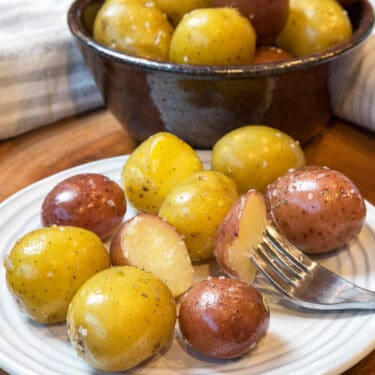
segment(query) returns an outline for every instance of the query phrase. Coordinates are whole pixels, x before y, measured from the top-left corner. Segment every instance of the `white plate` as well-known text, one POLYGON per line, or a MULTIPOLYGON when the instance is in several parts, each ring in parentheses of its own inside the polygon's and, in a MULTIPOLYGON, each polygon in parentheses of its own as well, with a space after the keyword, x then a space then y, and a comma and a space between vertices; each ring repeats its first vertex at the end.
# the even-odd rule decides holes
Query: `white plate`
MULTIPOLYGON (((203 358, 187 349, 176 331, 176 336, 170 348, 133 371, 138 374, 251 374, 288 374, 338 374, 353 365, 375 348, 375 314, 371 312, 358 311, 319 313, 291 310, 277 304, 277 295, 261 280, 258 285, 268 297, 271 310, 271 324, 267 335, 250 355, 238 360, 228 361, 216 361, 203 358)), ((32 375, 100 374, 90 368, 76 356, 68 340, 65 325, 44 326, 34 323, 18 312, 17 308, 5 285, 5 275, 4 268, 0 266, 0 367, 12 374, 32 375)), ((43 199, 56 183, 71 175, 83 172, 94 172, 104 174, 120 183, 120 171, 126 159, 125 156, 102 160, 70 169, 47 178, 31 185, 0 204, 0 254, 1 258, 10 251, 16 239, 27 232, 40 226, 40 208, 43 199)), ((366 224, 357 240, 351 242, 347 248, 318 260, 325 266, 364 287, 375 290, 375 208, 367 203, 368 210, 366 224)), ((208 166, 210 156, 209 152, 199 152, 202 161, 208 166)), ((127 217, 134 214, 134 210, 129 210, 127 217)))

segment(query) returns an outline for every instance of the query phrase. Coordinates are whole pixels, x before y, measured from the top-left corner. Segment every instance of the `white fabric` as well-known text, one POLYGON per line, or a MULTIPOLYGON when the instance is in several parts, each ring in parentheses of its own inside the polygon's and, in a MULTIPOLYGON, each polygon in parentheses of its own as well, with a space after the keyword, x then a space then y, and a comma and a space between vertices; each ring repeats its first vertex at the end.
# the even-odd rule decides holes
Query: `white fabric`
MULTIPOLYGON (((57 1, 47 0, 0 0, 0 139, 6 139, 69 116, 104 105, 102 99, 67 26, 66 14, 72 0, 61 0, 57 1)), ((334 73, 340 78, 332 80, 331 89, 333 96, 333 107, 336 115, 346 120, 375 131, 375 32, 363 45, 355 56, 335 66, 334 73)), ((375 5, 375 0, 370 1, 375 5)))
POLYGON ((72 0, 61 0, 57 1, 47 0, 0 0, 0 139, 8 138, 72 115, 95 108, 103 105, 102 99, 67 26, 67 12, 72 0))

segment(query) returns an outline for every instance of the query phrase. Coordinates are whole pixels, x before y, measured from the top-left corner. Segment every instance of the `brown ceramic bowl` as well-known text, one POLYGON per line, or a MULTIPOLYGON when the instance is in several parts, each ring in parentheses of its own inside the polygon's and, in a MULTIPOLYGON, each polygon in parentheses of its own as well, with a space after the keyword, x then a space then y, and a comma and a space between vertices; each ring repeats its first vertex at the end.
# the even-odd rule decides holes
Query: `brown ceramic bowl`
POLYGON ((101 2, 97 0, 76 0, 69 10, 68 21, 71 31, 76 38, 85 60, 101 92, 108 109, 137 140, 141 141, 157 131, 170 131, 197 148, 211 148, 220 137, 235 128, 250 124, 264 124, 283 130, 304 144, 317 134, 325 125, 331 116, 329 80, 341 78, 331 74, 335 63, 345 55, 355 53, 357 46, 370 34, 373 23, 373 10, 367 0, 356 1, 348 10, 354 31, 352 37, 343 43, 323 52, 305 57, 269 64, 234 66, 198 66, 163 63, 135 57, 110 49, 94 41, 90 31, 90 24, 101 2))

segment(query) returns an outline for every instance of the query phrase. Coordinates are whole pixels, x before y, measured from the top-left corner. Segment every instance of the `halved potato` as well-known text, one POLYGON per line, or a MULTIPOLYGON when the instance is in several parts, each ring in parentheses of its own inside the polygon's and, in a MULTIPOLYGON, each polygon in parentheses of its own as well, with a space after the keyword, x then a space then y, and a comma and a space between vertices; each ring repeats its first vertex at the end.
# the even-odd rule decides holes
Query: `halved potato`
POLYGON ((261 242, 263 234, 265 230, 266 218, 266 205, 262 194, 253 189, 240 197, 240 198, 232 208, 217 230, 215 242, 214 254, 219 265, 227 274, 246 282, 251 283, 256 276, 257 270, 250 259, 255 247, 261 242))
POLYGON ((129 265, 141 268, 151 272, 165 282, 172 292, 173 296, 176 297, 182 294, 192 285, 194 272, 187 249, 182 237, 173 226, 163 219, 155 215, 142 213, 125 222, 118 230, 112 240, 110 247, 110 252, 111 260, 113 265, 129 265))

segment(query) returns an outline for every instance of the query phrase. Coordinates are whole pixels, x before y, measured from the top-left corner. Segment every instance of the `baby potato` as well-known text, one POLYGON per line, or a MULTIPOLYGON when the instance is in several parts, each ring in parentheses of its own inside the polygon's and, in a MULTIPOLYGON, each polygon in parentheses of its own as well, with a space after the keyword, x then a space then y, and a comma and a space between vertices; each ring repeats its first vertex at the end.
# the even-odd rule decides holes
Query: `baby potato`
POLYGON ((126 202, 124 192, 118 184, 105 176, 100 174, 88 173, 75 175, 64 180, 59 183, 48 193, 43 202, 41 216, 43 225, 47 226, 54 225, 59 225, 76 226, 90 230, 97 234, 103 240, 108 238, 122 221, 126 210, 126 202))
POLYGON ((239 196, 237 187, 231 179, 221 173, 214 171, 200 171, 193 174, 185 179, 173 189, 166 197, 160 208, 159 215, 166 220, 178 230, 184 237, 187 248, 191 259, 195 262, 207 260, 213 257, 214 236, 219 225, 239 196))
POLYGON ((163 13, 156 7, 152 1, 144 0, 106 0, 98 13, 94 22, 93 35, 95 40, 105 45, 128 54, 153 60, 164 61, 168 61, 169 45, 173 33, 173 29, 163 13))
POLYGON ((185 243, 180 233, 170 224, 160 217, 152 214, 141 213, 124 222, 113 237, 110 246, 110 252, 111 260, 113 265, 131 265, 151 272, 165 282, 170 289, 174 297, 177 297, 184 293, 193 283, 194 271, 185 243))
POLYGON ((202 170, 202 164, 196 152, 186 143, 171 133, 164 132, 160 132, 153 135, 138 146, 130 156, 124 166, 122 173, 122 180, 126 195, 130 202, 140 211, 157 214, 164 199, 175 185, 195 171, 202 170))
POLYGON ((257 48, 253 59, 252 64, 263 64, 274 63, 288 60, 292 58, 292 56, 287 52, 279 48, 272 46, 264 46, 257 48))
POLYGON ((168 15, 169 18, 174 25, 177 25, 183 16, 185 14, 195 9, 200 8, 208 8, 211 4, 211 0, 177 0, 179 1, 173 0, 154 0, 154 2, 159 9, 164 13, 168 15))
POLYGON ((257 125, 250 125, 233 130, 225 135, 214 145, 212 153, 212 165, 213 169, 221 172, 232 178, 237 184, 243 194, 252 188, 265 193, 267 185, 278 177, 284 174, 291 168, 295 168, 303 166, 305 162, 303 151, 297 142, 289 136, 281 131, 267 126, 257 125))
POLYGON ((133 367, 161 350, 168 342, 174 330, 176 319, 176 310, 175 301, 168 287, 151 273, 134 267, 126 266, 117 266, 98 273, 91 278, 82 286, 74 297, 69 308, 67 319, 68 333, 72 344, 77 354, 91 366, 97 369, 105 371, 123 371, 133 367))
POLYGON ((363 199, 358 189, 350 179, 341 173, 326 167, 312 166, 289 172, 268 186, 266 194, 266 199, 268 210, 275 225, 285 236, 292 243, 306 253, 324 253, 339 248, 359 233, 365 221, 366 209, 363 199))
POLYGON ((178 318, 180 329, 184 339, 197 351, 209 357, 220 359, 230 359, 238 357, 250 351, 266 333, 269 327, 270 313, 267 305, 261 294, 252 286, 242 281, 221 277, 223 278, 210 278, 195 284, 182 298, 178 318))
POLYGON ((6 270, 6 281, 9 289, 20 308, 32 319, 40 323, 47 324, 65 321, 69 304, 79 287, 89 278, 96 273, 110 266, 110 258, 105 247, 98 237, 93 233, 84 229, 73 227, 52 226, 35 230, 26 234, 13 247, 9 255, 4 258, 4 266, 6 270))
POLYGON ((352 34, 352 28, 350 20, 346 12, 336 0, 290 0, 290 6, 288 19, 286 24, 276 41, 277 46, 287 51, 295 56, 303 56, 322 51, 348 39, 352 34))
POLYGON ((248 17, 255 29, 257 36, 257 45, 273 45, 277 37, 285 25, 288 16, 289 4, 289 0, 212 0, 213 6, 218 7, 230 6, 239 9, 244 16, 248 17))
POLYGON ((266 205, 262 194, 255 190, 251 189, 240 197, 238 201, 234 204, 216 231, 214 249, 214 255, 220 268, 227 274, 242 281, 249 283, 253 282, 257 273, 257 269, 250 259, 259 243, 262 241, 266 226, 266 205))
POLYGON ((170 62, 185 64, 208 65, 232 65, 247 64, 251 62, 254 55, 256 43, 256 37, 255 32, 249 20, 240 14, 236 9, 226 8, 208 8, 204 9, 196 9, 185 15, 176 28, 171 41, 169 55, 170 62))

